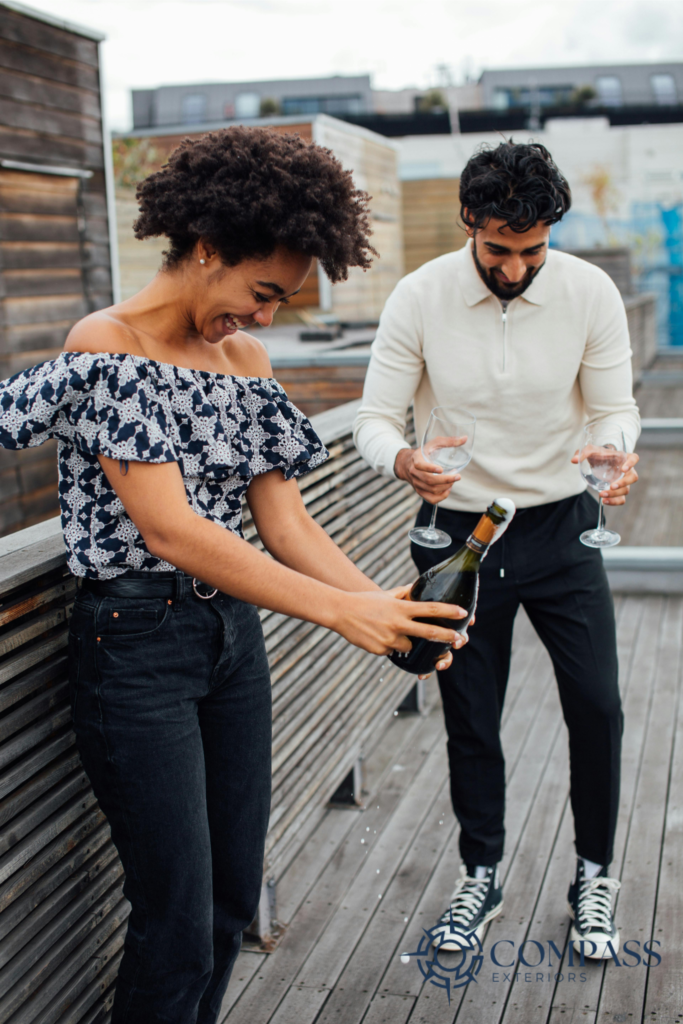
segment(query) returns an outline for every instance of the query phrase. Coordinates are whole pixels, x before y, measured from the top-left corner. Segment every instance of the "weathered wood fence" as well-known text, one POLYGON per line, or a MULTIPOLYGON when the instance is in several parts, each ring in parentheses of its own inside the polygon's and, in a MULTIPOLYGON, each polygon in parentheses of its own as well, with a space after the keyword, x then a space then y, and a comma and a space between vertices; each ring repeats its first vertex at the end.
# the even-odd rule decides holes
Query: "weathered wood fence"
MULTIPOLYGON (((0 379, 58 355, 73 324, 92 311, 110 305, 116 292, 110 247, 107 176, 109 144, 102 122, 99 52, 100 33, 12 3, 0 3, 0 379)), ((0 537, 58 513, 55 443, 42 448, 20 451, 0 451, 0 537)))
MULTIPOLYGON (((122 895, 122 870, 104 818, 81 766, 71 730, 66 675, 67 629, 77 581, 67 572, 59 522, 53 519, 0 540, 0 1024, 104 1024, 108 1019, 129 909, 122 895)), ((271 926, 273 882, 296 854, 310 814, 326 802, 376 740, 415 681, 383 659, 363 653, 324 628, 266 611, 262 618, 272 673, 274 703, 273 800, 262 905, 256 928, 266 940, 271 926)), ((308 509, 358 565, 384 587, 410 580, 414 574, 406 537, 418 501, 406 485, 381 478, 361 460, 350 439, 355 402, 316 416, 314 423, 333 454, 329 462, 300 481, 308 509)), ((258 545, 253 526, 247 519, 246 536, 258 545)))

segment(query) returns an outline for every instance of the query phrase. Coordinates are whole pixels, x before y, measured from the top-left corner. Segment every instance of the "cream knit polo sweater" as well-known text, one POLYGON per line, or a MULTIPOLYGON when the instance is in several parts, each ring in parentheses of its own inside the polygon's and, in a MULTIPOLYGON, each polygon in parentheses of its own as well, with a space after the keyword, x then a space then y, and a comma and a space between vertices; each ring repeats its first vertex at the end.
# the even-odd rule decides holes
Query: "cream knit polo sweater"
POLYGON ((420 442, 432 407, 439 406, 464 409, 477 417, 473 457, 442 506, 455 510, 483 511, 496 495, 508 495, 522 508, 556 501, 582 492, 586 485, 571 457, 582 442, 582 428, 592 418, 611 421, 623 428, 628 452, 633 450, 641 429, 638 411, 632 392, 631 352, 624 304, 615 285, 601 269, 569 254, 550 249, 547 261, 525 293, 508 304, 505 318, 502 305, 479 277, 469 244, 463 249, 431 261, 400 281, 386 304, 373 346, 361 406, 354 425, 354 440, 362 456, 379 472, 391 477, 397 452, 408 446, 404 438, 407 413, 413 403, 417 437, 420 442))

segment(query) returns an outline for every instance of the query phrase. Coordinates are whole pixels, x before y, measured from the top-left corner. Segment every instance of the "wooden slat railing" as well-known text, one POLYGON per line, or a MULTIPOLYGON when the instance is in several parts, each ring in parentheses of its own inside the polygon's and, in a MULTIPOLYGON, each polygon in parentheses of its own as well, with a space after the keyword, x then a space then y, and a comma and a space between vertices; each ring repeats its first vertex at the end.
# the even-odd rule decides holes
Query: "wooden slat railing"
MULTIPOLYGON (((122 869, 101 812, 79 761, 71 728, 66 678, 66 630, 77 583, 67 571, 59 520, 51 520, 0 540, 0 1024, 106 1024, 126 927, 128 905, 122 895, 122 869)), ((267 845, 265 881, 273 883, 296 854, 308 816, 327 801, 361 756, 372 747, 415 680, 382 659, 366 654, 325 629, 271 612, 261 613, 271 669, 274 701, 273 806, 267 845)), ((331 451, 330 461, 300 481, 308 510, 362 569, 385 587, 408 581, 414 576, 406 535, 419 502, 406 484, 383 479, 367 467, 352 445, 351 425, 357 402, 315 416, 314 425, 331 451)), ((245 518, 245 537, 260 546, 250 519, 245 518)), ((270 924, 267 911, 259 917, 262 933, 270 924)))

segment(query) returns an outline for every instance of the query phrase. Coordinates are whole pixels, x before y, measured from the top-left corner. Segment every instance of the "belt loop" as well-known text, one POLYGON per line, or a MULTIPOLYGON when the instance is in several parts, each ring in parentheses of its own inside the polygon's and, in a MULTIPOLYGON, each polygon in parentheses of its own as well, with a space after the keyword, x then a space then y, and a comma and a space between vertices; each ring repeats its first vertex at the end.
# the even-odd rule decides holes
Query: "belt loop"
POLYGON ((176 611, 180 609, 184 598, 185 582, 185 576, 184 572, 176 570, 175 575, 174 598, 176 611))

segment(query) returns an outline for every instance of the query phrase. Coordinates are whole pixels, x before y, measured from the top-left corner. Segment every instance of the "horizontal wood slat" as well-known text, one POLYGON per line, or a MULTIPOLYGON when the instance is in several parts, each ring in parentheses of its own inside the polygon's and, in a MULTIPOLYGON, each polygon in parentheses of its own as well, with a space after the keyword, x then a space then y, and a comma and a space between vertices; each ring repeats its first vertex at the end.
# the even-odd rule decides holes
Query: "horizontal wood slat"
MULTIPOLYGON (((110 1010, 129 908, 121 893, 122 868, 78 756, 71 727, 66 676, 66 630, 77 583, 65 570, 63 542, 57 521, 1 542, 8 547, 0 557, 0 1024, 97 1024, 105 1021, 110 1010)), ((273 802, 267 845, 266 877, 277 876, 295 853, 310 813, 327 801, 359 756, 372 748, 414 680, 382 659, 365 653, 324 628, 267 611, 261 612, 273 686, 273 802)), ((351 422, 355 405, 337 410, 337 437, 325 436, 332 458, 299 482, 310 514, 343 545, 355 563, 387 587, 414 577, 406 536, 418 502, 406 484, 381 478, 362 461, 351 441, 351 422)), ((245 537, 261 546, 245 506, 245 537)), ((29 470, 37 455, 21 453, 29 470)), ((0 457, 0 484, 7 472, 0 457)))
MULTIPOLYGON (((22 72, 28 72, 28 67, 22 67, 12 74, 7 68, 0 77, 0 95, 19 102, 31 103, 48 109, 55 108, 60 111, 91 118, 97 120, 101 114, 97 92, 65 86, 61 86, 52 81, 22 72)), ((2 67, 2 55, 0 51, 0 67, 2 67)))
MULTIPOLYGON (((0 156, 30 165, 74 168, 75 177, 0 167, 0 379, 58 355, 73 324, 88 313, 112 304, 112 292, 97 43, 86 35, 45 22, 39 15, 13 10, 0 4, 0 156)), ((4 453, 0 475, 0 537, 55 515, 58 509, 55 459, 34 462, 29 472, 18 453, 4 453)))
MULTIPOLYGON (((50 83, 60 83, 94 95, 90 102, 99 101, 99 76, 97 68, 77 64, 35 49, 21 46, 0 37, 0 68, 11 70, 43 79, 50 83)), ((69 109, 65 104, 64 109, 69 109)))
POLYGON ((98 50, 96 42, 70 31, 46 23, 3 7, 0 23, 0 38, 23 46, 35 51, 40 51, 83 64, 87 67, 98 68, 98 50))

